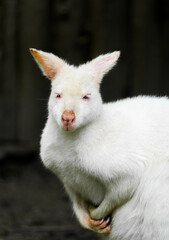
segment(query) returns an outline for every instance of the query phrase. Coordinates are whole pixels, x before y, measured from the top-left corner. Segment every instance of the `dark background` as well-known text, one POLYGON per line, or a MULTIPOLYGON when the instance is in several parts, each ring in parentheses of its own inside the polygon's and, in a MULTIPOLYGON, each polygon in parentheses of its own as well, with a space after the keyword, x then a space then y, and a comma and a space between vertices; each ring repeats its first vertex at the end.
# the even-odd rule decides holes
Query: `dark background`
MULTIPOLYGON (((42 167, 38 156, 39 138, 47 116, 47 101, 50 91, 50 81, 44 78, 29 53, 29 48, 31 47, 54 53, 71 63, 77 65, 85 62, 101 54, 121 49, 121 56, 117 66, 105 78, 100 91, 105 102, 138 95, 169 95, 169 1, 165 0, 38 0, 0 0, 0 147, 1 189, 3 193, 0 199, 0 217, 3 210, 5 216, 10 218, 5 220, 1 216, 0 223, 0 229, 4 229, 4 239, 18 239, 24 227, 33 226, 34 230, 29 230, 37 233, 36 237, 29 239, 46 239, 46 234, 50 232, 53 238, 49 235, 47 239, 56 239, 57 219, 58 215, 52 213, 59 210, 63 202, 62 224, 69 220, 68 216, 64 212, 68 200, 66 196, 59 194, 64 194, 56 178, 42 167), (10 231, 19 228, 19 235, 15 236, 10 231), (61 197, 67 200, 63 201, 58 202, 61 197), (43 230, 38 230, 37 226, 41 226, 43 230), (28 211, 30 215, 28 222, 27 217, 28 211), (40 231, 42 235, 38 235, 37 231, 40 231), (58 190, 62 192, 57 194, 58 190), (18 216, 20 220, 16 220, 18 216), (50 226, 54 226, 51 230, 50 226)), ((79 240, 86 231, 77 234, 79 240)), ((65 239, 61 230, 60 239, 65 239)), ((71 239, 69 235, 66 239, 71 239)))

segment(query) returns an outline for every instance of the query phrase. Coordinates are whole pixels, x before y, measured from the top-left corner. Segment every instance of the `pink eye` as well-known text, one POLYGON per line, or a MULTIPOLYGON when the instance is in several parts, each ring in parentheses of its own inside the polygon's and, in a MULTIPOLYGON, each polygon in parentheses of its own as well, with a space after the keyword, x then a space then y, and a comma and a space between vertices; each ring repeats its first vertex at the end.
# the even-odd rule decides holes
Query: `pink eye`
POLYGON ((61 98, 61 94, 57 93, 56 92, 56 97, 57 99, 61 98))
POLYGON ((89 95, 91 94, 86 94, 88 95, 84 95, 82 99, 85 100, 89 100, 90 99, 89 95))

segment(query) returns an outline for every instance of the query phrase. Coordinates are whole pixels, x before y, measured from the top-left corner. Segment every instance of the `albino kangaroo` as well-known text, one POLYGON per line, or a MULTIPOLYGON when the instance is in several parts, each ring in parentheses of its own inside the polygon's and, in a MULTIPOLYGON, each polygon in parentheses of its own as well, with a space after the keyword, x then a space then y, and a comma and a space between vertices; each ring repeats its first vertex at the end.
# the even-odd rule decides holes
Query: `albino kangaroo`
POLYGON ((86 228, 102 234, 109 240, 169 240, 169 102, 168 98, 146 97, 142 96, 123 100, 113 103, 103 104, 99 90, 103 76, 115 65, 119 56, 119 52, 102 55, 91 61, 78 67, 68 65, 65 61, 52 54, 41 51, 30 49, 33 56, 46 76, 50 79, 52 85, 48 108, 49 114, 41 139, 41 156, 43 163, 61 179, 72 201, 74 211, 81 225, 86 228))

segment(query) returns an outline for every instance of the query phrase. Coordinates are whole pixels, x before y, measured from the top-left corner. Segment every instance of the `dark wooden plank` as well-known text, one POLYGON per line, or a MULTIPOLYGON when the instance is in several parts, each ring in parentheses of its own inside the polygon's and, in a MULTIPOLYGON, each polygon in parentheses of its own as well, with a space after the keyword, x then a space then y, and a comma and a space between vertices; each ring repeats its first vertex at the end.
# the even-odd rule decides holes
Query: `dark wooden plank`
POLYGON ((59 0, 61 1, 54 1, 52 8, 53 19, 52 24, 53 31, 52 44, 54 53, 61 57, 66 59, 73 64, 77 65, 82 62, 86 61, 89 55, 88 51, 89 51, 90 34, 88 30, 87 22, 88 14, 88 0, 73 0, 65 1, 59 0))
POLYGON ((133 28, 132 41, 133 48, 132 50, 133 62, 132 66, 133 66, 132 72, 133 72, 132 78, 133 80, 132 87, 133 95, 145 94, 152 95, 157 94, 158 92, 160 76, 159 77, 160 69, 160 51, 159 40, 160 36, 159 32, 158 23, 156 22, 155 1, 138 0, 137 3, 133 0, 132 19, 132 24, 133 28))
POLYGON ((128 7, 128 1, 121 1, 123 0, 115 1, 111 1, 105 0, 107 1, 97 0, 99 1, 93 0, 91 6, 91 31, 92 37, 91 58, 96 57, 97 55, 117 50, 121 50, 121 57, 119 62, 119 66, 115 67, 115 69, 105 77, 105 80, 103 81, 102 88, 103 97, 105 101, 109 101, 118 99, 122 97, 126 97, 129 93, 127 93, 127 82, 128 60, 130 55, 129 53, 130 51, 127 40, 128 34, 126 29, 128 28, 128 23, 127 19, 128 13, 127 11, 128 7))
POLYGON ((159 90, 161 95, 168 95, 169 97, 169 45, 168 47, 169 39, 169 2, 165 0, 161 0, 159 5, 156 6, 156 11, 158 14, 159 31, 160 39, 159 45, 160 51, 160 71, 159 90))
POLYGON ((0 25, 1 29, 1 79, 0 102, 0 139, 6 139, 10 140, 15 139, 16 135, 17 113, 16 98, 17 100, 16 79, 16 73, 15 60, 16 56, 15 47, 16 21, 15 23, 16 9, 16 1, 4 0, 1 3, 1 7, 3 7, 2 12, 2 21, 0 25))
POLYGON ((43 78, 41 73, 30 54, 29 49, 31 47, 44 50, 47 50, 48 32, 48 15, 50 14, 48 10, 48 1, 46 0, 42 1, 38 0, 36 1, 32 0, 28 1, 27 0, 23 0, 22 3, 20 22, 20 46, 18 50, 19 57, 20 61, 19 77, 20 81, 20 103, 19 110, 18 133, 18 138, 23 141, 27 141, 33 143, 37 143, 40 136, 41 130, 45 120, 44 115, 45 115, 43 107, 46 104, 40 99, 44 97, 43 93, 48 91, 46 90, 50 88, 49 80, 43 78))

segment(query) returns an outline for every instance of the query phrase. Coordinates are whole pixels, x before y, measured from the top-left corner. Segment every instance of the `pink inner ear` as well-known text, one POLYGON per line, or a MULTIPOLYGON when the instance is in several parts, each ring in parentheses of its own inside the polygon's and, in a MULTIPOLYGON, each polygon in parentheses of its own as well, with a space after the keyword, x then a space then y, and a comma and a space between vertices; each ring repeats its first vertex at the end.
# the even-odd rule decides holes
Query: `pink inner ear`
POLYGON ((102 55, 98 57, 91 62, 91 72, 93 76, 97 77, 102 76, 110 70, 116 63, 118 58, 119 58, 120 54, 121 53, 117 51, 109 54, 102 55))
POLYGON ((42 59, 40 63, 46 76, 51 79, 54 79, 56 75, 59 71, 59 66, 57 70, 56 65, 56 63, 52 61, 53 60, 49 58, 49 59, 45 57, 42 57, 42 59))
POLYGON ((54 79, 56 75, 56 71, 52 70, 54 69, 46 68, 46 71, 44 67, 44 70, 46 74, 48 77, 48 78, 53 79, 54 79))
POLYGON ((111 63, 112 59, 111 56, 106 56, 106 57, 99 59, 98 60, 96 63, 95 67, 98 69, 102 70, 101 71, 106 69, 111 63))
POLYGON ((54 79, 56 75, 59 71, 60 67, 58 63, 57 65, 57 63, 52 55, 46 56, 42 54, 39 54, 38 60, 37 58, 36 58, 42 67, 45 75, 49 78, 52 79, 54 79))
POLYGON ((31 52, 37 62, 43 71, 44 75, 46 75, 48 78, 53 79, 55 78, 56 74, 58 74, 61 70, 62 69, 64 64, 63 60, 60 59, 56 56, 50 53, 42 52, 44 51, 39 51, 35 49, 30 49, 31 52))

